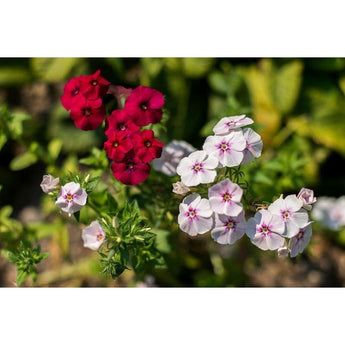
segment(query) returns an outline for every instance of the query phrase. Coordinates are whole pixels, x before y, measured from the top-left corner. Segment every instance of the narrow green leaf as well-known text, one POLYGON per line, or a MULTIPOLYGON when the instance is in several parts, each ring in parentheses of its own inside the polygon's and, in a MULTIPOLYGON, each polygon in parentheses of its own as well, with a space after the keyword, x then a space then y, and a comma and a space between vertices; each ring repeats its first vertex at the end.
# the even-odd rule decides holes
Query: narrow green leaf
POLYGON ((26 152, 16 157, 10 162, 10 169, 14 171, 21 170, 26 168, 32 165, 37 162, 37 156, 30 152, 26 152))

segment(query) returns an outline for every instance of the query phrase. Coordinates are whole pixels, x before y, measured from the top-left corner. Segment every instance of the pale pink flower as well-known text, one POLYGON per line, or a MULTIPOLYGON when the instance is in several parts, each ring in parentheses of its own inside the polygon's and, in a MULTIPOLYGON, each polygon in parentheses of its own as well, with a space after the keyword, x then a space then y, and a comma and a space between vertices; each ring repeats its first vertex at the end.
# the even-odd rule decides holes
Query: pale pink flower
POLYGON ((246 117, 246 115, 237 115, 235 116, 225 117, 220 120, 215 126, 212 131, 217 135, 226 135, 238 128, 240 128, 244 126, 252 124, 254 121, 251 119, 246 117))
POLYGON ((282 236, 284 232, 284 224, 279 216, 271 214, 268 210, 259 210, 253 217, 249 219, 247 223, 246 234, 250 239, 252 243, 258 247, 263 250, 275 250, 282 247, 285 241, 284 237, 282 236))
POLYGON ((173 140, 173 141, 163 147, 161 157, 153 160, 152 165, 153 169, 161 172, 168 176, 172 176, 176 175, 176 169, 181 159, 187 156, 197 150, 193 146, 188 143, 184 141, 173 140))
POLYGON ((244 150, 243 151, 244 156, 242 161, 241 164, 247 164, 251 162, 256 158, 260 157, 262 152, 263 144, 261 137, 261 136, 250 128, 245 128, 243 131, 243 135, 246 141, 246 146, 244 150))
POLYGON ((311 205, 315 203, 317 201, 316 197, 314 197, 314 191, 306 188, 302 188, 298 194, 297 197, 299 199, 303 202, 303 208, 309 211, 313 208, 312 207, 311 205))
POLYGON ((188 193, 190 190, 183 182, 179 181, 178 181, 174 183, 173 184, 173 193, 180 195, 184 195, 188 193))
POLYGON ((234 217, 238 215, 243 210, 243 206, 241 202, 243 191, 240 186, 233 182, 227 178, 209 188, 208 194, 210 205, 214 212, 234 217))
POLYGON ((211 236, 217 243, 224 244, 234 244, 238 240, 245 234, 246 230, 246 224, 243 211, 238 216, 234 217, 229 216, 222 214, 215 214, 215 223, 214 227, 211 231, 211 236))
POLYGON ((87 227, 82 230, 82 239, 84 243, 84 247, 86 247, 92 250, 98 250, 105 240, 106 236, 106 235, 102 228, 97 220, 95 221, 94 221, 87 227))
POLYGON ((243 135, 242 130, 236 130, 225 136, 220 136, 216 135, 207 137, 203 146, 204 151, 210 155, 215 156, 218 160, 221 166, 231 167, 240 165, 243 159, 244 155, 242 151, 246 148, 246 141, 243 135))
POLYGON ((308 214, 306 210, 302 209, 303 202, 296 197, 296 195, 289 195, 284 199, 280 198, 276 200, 268 207, 268 211, 275 215, 279 216, 281 220, 285 226, 285 230, 283 236, 290 238, 298 234, 299 230, 307 225, 308 221, 308 214))
POLYGON ((178 223, 182 231, 186 232, 191 236, 195 236, 198 234, 202 234, 210 230, 213 226, 214 222, 212 209, 210 207, 209 202, 206 198, 201 198, 199 194, 191 194, 184 198, 179 207, 178 223))
POLYGON ((301 254, 310 241, 312 233, 312 229, 311 224, 313 222, 309 222, 304 228, 300 229, 299 233, 295 236, 291 238, 290 242, 290 246, 291 250, 290 256, 293 257, 297 256, 300 252, 301 254))
POLYGON ((46 193, 52 192, 54 190, 58 188, 59 182, 59 178, 55 178, 51 175, 49 173, 48 175, 44 175, 41 183, 40 186, 43 192, 46 193))
POLYGON ((64 211, 70 213, 68 214, 74 213, 80 210, 86 203, 87 199, 87 195, 86 191, 82 188, 79 183, 70 182, 61 187, 57 198, 56 205, 64 211))
POLYGON ((187 186, 196 186, 202 183, 209 183, 213 182, 216 176, 216 172, 215 169, 218 165, 218 160, 213 156, 208 156, 206 152, 200 150, 192 153, 187 157, 184 157, 180 162, 176 170, 177 174, 181 176, 181 181, 187 186))

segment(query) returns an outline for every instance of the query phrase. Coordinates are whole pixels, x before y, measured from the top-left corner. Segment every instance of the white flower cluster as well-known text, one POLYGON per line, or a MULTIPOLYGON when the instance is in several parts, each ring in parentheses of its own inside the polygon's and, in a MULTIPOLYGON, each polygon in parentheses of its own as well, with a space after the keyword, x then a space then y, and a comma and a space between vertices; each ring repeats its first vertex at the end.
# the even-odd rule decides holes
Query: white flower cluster
POLYGON ((318 221, 325 227, 331 230, 341 230, 345 225, 345 196, 337 198, 331 197, 324 197, 319 198, 313 209, 312 216, 313 219, 318 221))

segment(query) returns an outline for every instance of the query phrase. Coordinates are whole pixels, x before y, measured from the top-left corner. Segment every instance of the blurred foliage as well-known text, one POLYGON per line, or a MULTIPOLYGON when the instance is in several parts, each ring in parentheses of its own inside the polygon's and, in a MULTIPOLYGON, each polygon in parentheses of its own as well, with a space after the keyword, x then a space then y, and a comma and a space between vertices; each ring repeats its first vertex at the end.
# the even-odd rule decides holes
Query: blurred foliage
MULTIPOLYGON (((64 85, 70 78, 83 74, 90 74, 99 69, 112 84, 133 88, 141 84, 160 90, 165 95, 164 120, 167 130, 157 125, 155 129, 161 141, 167 143, 174 139, 184 139, 200 150, 205 138, 212 133, 213 126, 224 116, 246 114, 255 120, 254 129, 263 137, 264 145, 262 157, 242 168, 249 185, 247 196, 251 205, 270 201, 281 194, 297 193, 302 186, 314 189, 316 195, 345 196, 345 179, 342 168, 345 156, 345 58, 312 59, 286 58, 76 58, 32 58, 0 59, 0 206, 0 245, 14 249, 24 240, 39 241, 49 237, 57 247, 63 259, 69 261, 70 241, 67 223, 71 221, 58 215, 54 204, 48 196, 42 195, 39 186, 43 174, 48 173, 59 176, 91 169, 97 182, 92 193, 96 204, 106 202, 114 207, 124 207, 127 199, 135 199, 151 223, 157 246, 166 263, 166 268, 148 268, 147 272, 155 277, 157 284, 164 286, 244 286, 249 283, 244 268, 259 265, 260 250, 248 245, 246 239, 228 249, 215 244, 206 236, 191 240, 179 230, 176 221, 179 200, 174 194, 166 202, 166 195, 171 192, 171 179, 153 171, 141 190, 133 188, 129 195, 111 176, 97 179, 109 166, 103 147, 104 133, 102 129, 86 133, 77 129, 60 103, 64 85), (24 205, 33 205, 41 208, 44 220, 22 224, 18 219, 24 205), (108 197, 106 192, 108 183, 115 198, 108 197), (153 201, 149 189, 154 190, 156 197, 153 201)), ((114 265, 103 267, 115 276, 126 265, 113 256, 114 265)), ((80 222, 85 222, 94 216, 94 211, 86 206, 78 216, 80 222)), ((91 265, 89 274, 81 261, 75 267, 82 267, 83 276, 88 276, 97 269, 91 265)), ((129 279, 145 280, 143 274, 138 271, 136 278, 129 279)), ((65 267, 66 276, 78 275, 65 267)), ((341 245, 342 236, 335 241, 341 245)))

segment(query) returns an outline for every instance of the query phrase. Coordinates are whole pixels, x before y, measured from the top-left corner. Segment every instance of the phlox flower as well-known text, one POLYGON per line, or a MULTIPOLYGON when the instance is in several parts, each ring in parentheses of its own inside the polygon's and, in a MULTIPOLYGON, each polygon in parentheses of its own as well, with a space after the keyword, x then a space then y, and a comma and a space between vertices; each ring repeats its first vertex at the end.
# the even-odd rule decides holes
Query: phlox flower
POLYGON ((243 135, 246 141, 246 146, 244 150, 243 151, 244 156, 242 161, 241 164, 247 164, 251 162, 256 158, 260 157, 262 152, 263 144, 262 139, 261 141, 261 136, 250 128, 245 128, 243 131, 243 135))
POLYGON ((105 240, 106 236, 106 235, 102 228, 97 220, 92 222, 91 223, 88 227, 87 227, 82 230, 82 239, 84 243, 84 247, 86 247, 92 250, 98 250, 105 240))
POLYGON ((314 197, 314 191, 306 188, 302 188, 298 194, 297 197, 299 199, 303 202, 303 208, 309 211, 313 208, 312 207, 311 205, 315 203, 317 201, 316 197, 314 197))
POLYGON ((229 134, 225 136, 220 136, 216 135, 207 137, 203 146, 203 150, 208 154, 213 156, 217 158, 221 166, 231 167, 240 165, 243 159, 244 155, 242 151, 246 148, 246 141, 243 135, 242 130, 237 130, 239 131, 234 131, 229 134))
POLYGON ((133 89, 131 93, 127 98, 125 102, 124 109, 132 119, 135 124, 139 126, 145 126, 151 123, 158 123, 162 118, 162 108, 164 104, 164 98, 162 93, 157 90, 141 85, 134 89, 133 89))
POLYGON ((109 158, 115 161, 119 161, 123 160, 127 152, 129 152, 133 147, 132 141, 131 140, 128 136, 125 131, 111 131, 109 132, 108 133, 108 139, 104 144, 104 150, 106 151, 109 158))
POLYGON ((102 71, 98 70, 93 74, 91 75, 81 76, 81 90, 84 96, 90 99, 94 99, 101 98, 107 93, 110 83, 105 78, 101 76, 101 72, 102 71))
POLYGON ((213 182, 216 176, 216 172, 215 169, 218 165, 218 160, 213 156, 207 156, 206 152, 200 150, 191 153, 188 157, 183 158, 178 165, 176 170, 177 174, 181 176, 181 181, 187 186, 195 186, 201 183, 209 183, 213 182))
POLYGON ((241 200, 243 193, 243 191, 238 185, 227 178, 209 188, 208 192, 208 196, 210 203, 210 205, 214 212, 234 217, 239 215, 240 212, 243 211, 243 205, 241 204, 241 200))
POLYGON ((71 109, 70 116, 73 121, 77 127, 83 130, 93 130, 97 128, 104 120, 106 115, 106 111, 105 107, 102 103, 102 99, 99 98, 94 100, 91 100, 84 97, 81 97, 74 103, 71 109))
POLYGON ((284 199, 280 198, 276 200, 268 207, 268 211, 275 215, 279 216, 280 220, 285 224, 285 228, 283 236, 290 238, 298 234, 299 230, 307 225, 308 221, 308 214, 306 210, 302 209, 303 202, 296 197, 296 195, 289 195, 284 199))
POLYGON ((310 241, 310 239, 312 234, 312 230, 311 223, 313 222, 308 222, 308 223, 304 228, 300 229, 300 230, 297 235, 291 238, 290 243, 290 256, 293 257, 297 256, 300 252, 301 254, 310 241))
POLYGON ((137 131, 141 128, 135 124, 134 123, 127 113, 123 110, 114 110, 106 119, 105 130, 105 134, 107 134, 112 131, 123 131, 129 134, 130 134, 137 131))
POLYGON ((142 162, 139 158, 135 155, 133 149, 126 154, 126 155, 122 162, 112 162, 111 167, 112 172, 115 178, 121 182, 127 185, 135 185, 146 180, 149 174, 150 170, 150 164, 142 162))
POLYGON ((240 128, 244 126, 252 124, 255 121, 245 116, 247 115, 238 115, 234 116, 226 117, 223 118, 214 126, 213 131, 216 135, 226 135, 238 128, 240 128))
POLYGON ((284 223, 279 216, 271 214, 268 210, 259 210, 254 216, 247 221, 246 234, 250 239, 252 243, 258 247, 263 250, 275 250, 282 247, 285 241, 284 237, 282 237, 284 230, 284 223))
POLYGON ((229 216, 222 214, 215 214, 215 223, 214 227, 211 231, 211 236, 217 243, 224 244, 234 244, 238 240, 245 234, 246 230, 246 224, 244 216, 244 212, 241 212, 238 216, 234 217, 229 216))
POLYGON ((182 231, 186 232, 191 236, 195 236, 198 234, 202 234, 210 230, 213 226, 214 221, 213 216, 213 212, 209 205, 209 201, 205 198, 201 198, 199 194, 191 194, 185 197, 179 207, 178 223, 182 231))
POLYGON ((66 110, 70 110, 75 102, 81 97, 83 97, 81 92, 80 89, 81 85, 80 81, 80 77, 75 77, 77 78, 72 78, 65 84, 64 88, 64 92, 62 96, 61 97, 61 102, 64 107, 66 110))
POLYGON ((61 187, 57 198, 56 205, 66 212, 70 214, 74 213, 78 211, 86 204, 87 198, 87 194, 85 190, 81 187, 79 183, 70 182, 61 187))
POLYGON ((145 163, 149 162, 156 158, 160 157, 164 144, 155 138, 154 137, 154 132, 151 130, 143 130, 132 134, 132 140, 134 148, 134 151, 138 158, 142 160, 145 163))
POLYGON ((49 175, 44 175, 41 183, 40 186, 43 192, 46 193, 52 192, 53 190, 57 189, 57 188, 59 184, 59 178, 54 178, 52 175, 48 174, 49 175))
POLYGON ((184 141, 173 140, 173 141, 164 146, 162 152, 161 157, 156 159, 152 162, 152 166, 156 171, 160 171, 168 176, 172 176, 176 175, 176 169, 181 159, 187 156, 192 152, 197 151, 194 147, 188 143, 184 141))
POLYGON ((339 198, 329 197, 319 197, 312 210, 311 214, 313 219, 318 221, 324 226, 332 230, 340 230, 345 224, 345 196, 339 198))

